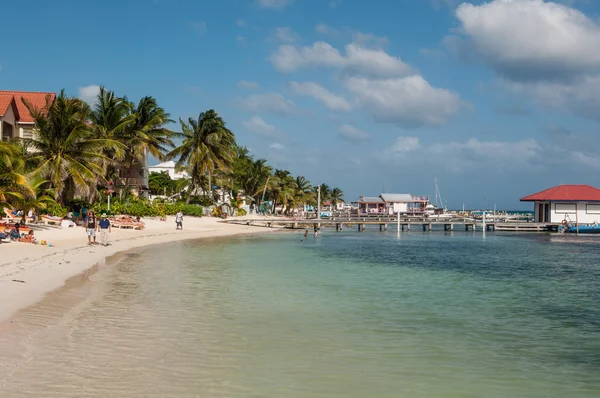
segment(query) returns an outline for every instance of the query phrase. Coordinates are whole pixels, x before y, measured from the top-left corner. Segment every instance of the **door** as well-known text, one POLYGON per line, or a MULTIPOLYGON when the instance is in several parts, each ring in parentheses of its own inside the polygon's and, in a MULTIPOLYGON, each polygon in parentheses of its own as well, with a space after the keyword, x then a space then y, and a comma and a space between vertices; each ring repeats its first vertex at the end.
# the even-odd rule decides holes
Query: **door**
POLYGON ((550 205, 551 204, 547 203, 545 204, 544 205, 544 221, 542 222, 550 222, 550 205))
POLYGON ((543 219, 545 214, 544 211, 544 204, 540 203, 538 205, 537 219, 538 217, 537 222, 541 222, 540 223, 544 222, 543 219))

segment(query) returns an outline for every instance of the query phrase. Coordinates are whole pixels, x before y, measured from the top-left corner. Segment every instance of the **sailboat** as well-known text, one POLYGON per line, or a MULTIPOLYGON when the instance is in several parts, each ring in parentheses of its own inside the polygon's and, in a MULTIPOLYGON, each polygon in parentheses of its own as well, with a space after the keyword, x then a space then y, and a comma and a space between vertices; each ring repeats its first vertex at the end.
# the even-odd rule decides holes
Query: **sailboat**
POLYGON ((429 218, 442 219, 446 219, 454 217, 454 214, 448 213, 447 209, 442 199, 439 189, 437 181, 437 176, 434 179, 435 188, 434 186, 435 194, 435 205, 430 203, 426 206, 425 211, 429 218))

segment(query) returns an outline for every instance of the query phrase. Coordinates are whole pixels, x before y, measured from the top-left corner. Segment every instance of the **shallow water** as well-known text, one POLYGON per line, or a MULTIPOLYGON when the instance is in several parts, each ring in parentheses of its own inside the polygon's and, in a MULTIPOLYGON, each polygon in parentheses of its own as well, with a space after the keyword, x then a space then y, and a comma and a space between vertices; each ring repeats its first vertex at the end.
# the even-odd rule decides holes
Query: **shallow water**
POLYGON ((457 233, 358 233, 344 231, 302 241, 299 234, 181 242, 132 251, 97 273, 90 272, 64 288, 0 326, 0 396, 15 397, 141 397, 535 397, 600 397, 600 239, 539 235, 516 235, 457 233))

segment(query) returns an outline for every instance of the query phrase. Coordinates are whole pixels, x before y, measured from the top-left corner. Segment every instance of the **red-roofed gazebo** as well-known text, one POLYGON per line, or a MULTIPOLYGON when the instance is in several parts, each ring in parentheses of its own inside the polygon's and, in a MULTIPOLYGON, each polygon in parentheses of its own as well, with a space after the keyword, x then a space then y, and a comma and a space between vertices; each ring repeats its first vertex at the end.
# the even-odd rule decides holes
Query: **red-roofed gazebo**
POLYGON ((554 223, 561 223, 564 219, 574 221, 577 219, 581 224, 594 223, 600 221, 600 189, 587 185, 578 185, 568 184, 553 187, 534 194, 529 195, 519 199, 524 202, 534 202, 535 219, 537 222, 554 223))

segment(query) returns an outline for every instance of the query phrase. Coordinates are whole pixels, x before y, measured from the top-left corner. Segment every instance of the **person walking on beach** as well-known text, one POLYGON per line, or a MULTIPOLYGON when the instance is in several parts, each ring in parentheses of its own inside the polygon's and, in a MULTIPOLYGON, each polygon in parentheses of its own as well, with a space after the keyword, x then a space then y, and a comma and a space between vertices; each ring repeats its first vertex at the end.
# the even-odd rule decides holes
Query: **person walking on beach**
POLYGON ((108 246, 108 234, 111 233, 111 225, 110 221, 107 217, 106 213, 101 214, 101 218, 98 223, 98 229, 100 233, 101 244, 104 246, 108 246))
POLYGON ((183 219, 183 215, 181 211, 177 211, 179 212, 176 215, 175 222, 176 220, 176 230, 181 229, 183 229, 182 225, 183 219))
POLYGON ((87 214, 87 216, 84 222, 88 237, 88 245, 91 245, 96 243, 96 235, 97 221, 94 212, 90 210, 87 214), (93 241, 92 243, 92 239, 93 237, 93 241))

